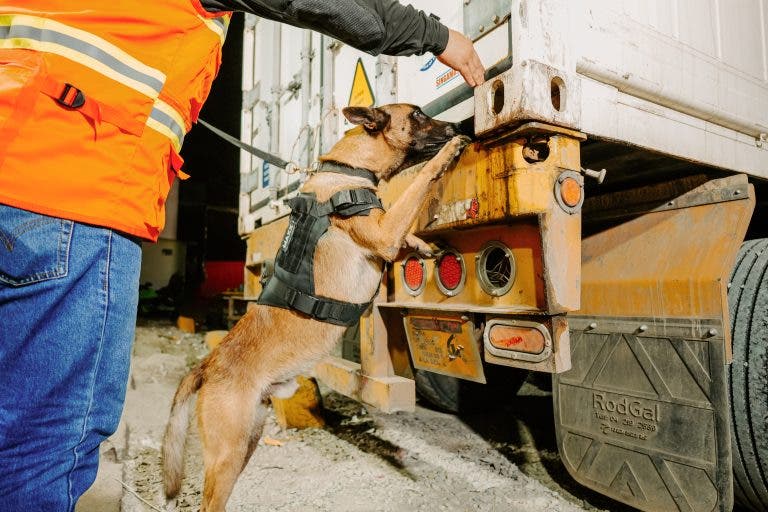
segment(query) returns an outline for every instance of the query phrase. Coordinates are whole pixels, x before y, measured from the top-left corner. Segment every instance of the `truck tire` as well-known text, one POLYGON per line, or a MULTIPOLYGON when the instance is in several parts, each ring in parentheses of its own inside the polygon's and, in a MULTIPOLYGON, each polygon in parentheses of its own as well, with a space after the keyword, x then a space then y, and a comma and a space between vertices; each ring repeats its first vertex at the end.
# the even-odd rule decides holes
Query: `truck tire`
POLYGON ((424 399, 438 409, 455 414, 477 412, 501 404, 510 402, 527 378, 528 372, 523 370, 496 366, 488 366, 484 369, 486 377, 487 384, 478 383, 414 368, 416 391, 424 399))
POLYGON ((768 510, 768 239, 746 241, 741 247, 729 284, 728 297, 733 347, 733 362, 728 370, 728 385, 731 407, 731 433, 735 499, 743 506, 756 512, 768 510))

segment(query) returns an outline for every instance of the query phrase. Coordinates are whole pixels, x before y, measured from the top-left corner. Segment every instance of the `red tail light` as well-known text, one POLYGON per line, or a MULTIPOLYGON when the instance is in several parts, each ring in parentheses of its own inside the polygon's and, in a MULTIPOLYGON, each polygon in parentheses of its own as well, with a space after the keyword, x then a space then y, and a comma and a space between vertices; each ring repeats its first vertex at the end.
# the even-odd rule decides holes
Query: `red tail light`
POLYGON ((437 262, 436 269, 437 283, 442 292, 451 296, 457 294, 463 286, 465 279, 465 268, 462 256, 454 251, 447 251, 441 256, 437 262))
POLYGON ((423 261, 419 258, 415 256, 408 256, 402 265, 403 269, 402 279, 407 292, 413 295, 417 295, 423 290, 425 283, 425 270, 423 261))

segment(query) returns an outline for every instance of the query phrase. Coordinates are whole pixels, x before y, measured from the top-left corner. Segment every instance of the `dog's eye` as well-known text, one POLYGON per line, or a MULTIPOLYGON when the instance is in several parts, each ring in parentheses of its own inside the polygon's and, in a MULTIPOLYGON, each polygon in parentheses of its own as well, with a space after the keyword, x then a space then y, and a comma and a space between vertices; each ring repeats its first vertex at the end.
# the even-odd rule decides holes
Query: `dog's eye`
POLYGON ((426 115, 421 111, 419 110, 414 110, 412 115, 414 119, 422 121, 420 120, 422 120, 426 119, 426 115))

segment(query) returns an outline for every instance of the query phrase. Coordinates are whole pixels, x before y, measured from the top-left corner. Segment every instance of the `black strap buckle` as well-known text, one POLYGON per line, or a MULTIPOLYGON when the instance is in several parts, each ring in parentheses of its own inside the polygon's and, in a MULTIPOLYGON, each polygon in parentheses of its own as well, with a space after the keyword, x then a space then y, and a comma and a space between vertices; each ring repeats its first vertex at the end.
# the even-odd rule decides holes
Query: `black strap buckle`
POLYGON ((65 87, 60 95, 55 101, 68 108, 77 109, 81 107, 85 104, 85 96, 82 91, 69 83, 65 83, 65 87))
POLYGON ((293 308, 307 315, 314 316, 317 307, 319 302, 317 298, 290 287, 286 287, 285 294, 284 296, 288 304, 293 308))
POLYGON ((348 189, 337 192, 330 199, 333 210, 336 211, 340 210, 351 203, 354 203, 354 190, 348 189))
MULTIPOLYGON (((292 288, 282 286, 283 288, 284 297, 286 301, 289 305, 293 306, 294 303, 297 297, 299 292, 292 288)), ((280 285, 283 284, 279 281, 275 281, 280 285)))
POLYGON ((323 300, 319 300, 313 309, 312 316, 321 321, 324 321, 332 317, 331 316, 332 305, 330 302, 323 300))

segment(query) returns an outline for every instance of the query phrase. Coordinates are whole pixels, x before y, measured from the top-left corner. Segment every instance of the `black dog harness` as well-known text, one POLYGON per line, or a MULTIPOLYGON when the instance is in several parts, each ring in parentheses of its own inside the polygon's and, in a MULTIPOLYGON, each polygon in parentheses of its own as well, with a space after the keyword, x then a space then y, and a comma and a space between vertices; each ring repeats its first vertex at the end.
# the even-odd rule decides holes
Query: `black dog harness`
MULTIPOLYGON (((261 304, 296 310, 320 321, 346 326, 354 325, 373 300, 363 304, 343 302, 316 295, 314 288, 314 254, 318 241, 330 226, 330 214, 346 217, 369 214, 371 209, 382 208, 381 202, 373 190, 360 188, 340 191, 325 202, 319 204, 314 194, 302 193, 286 201, 291 209, 290 220, 275 260, 274 273, 267 281, 257 302, 261 304)), ((324 163, 318 172, 343 172, 348 175, 350 167, 324 163)))

